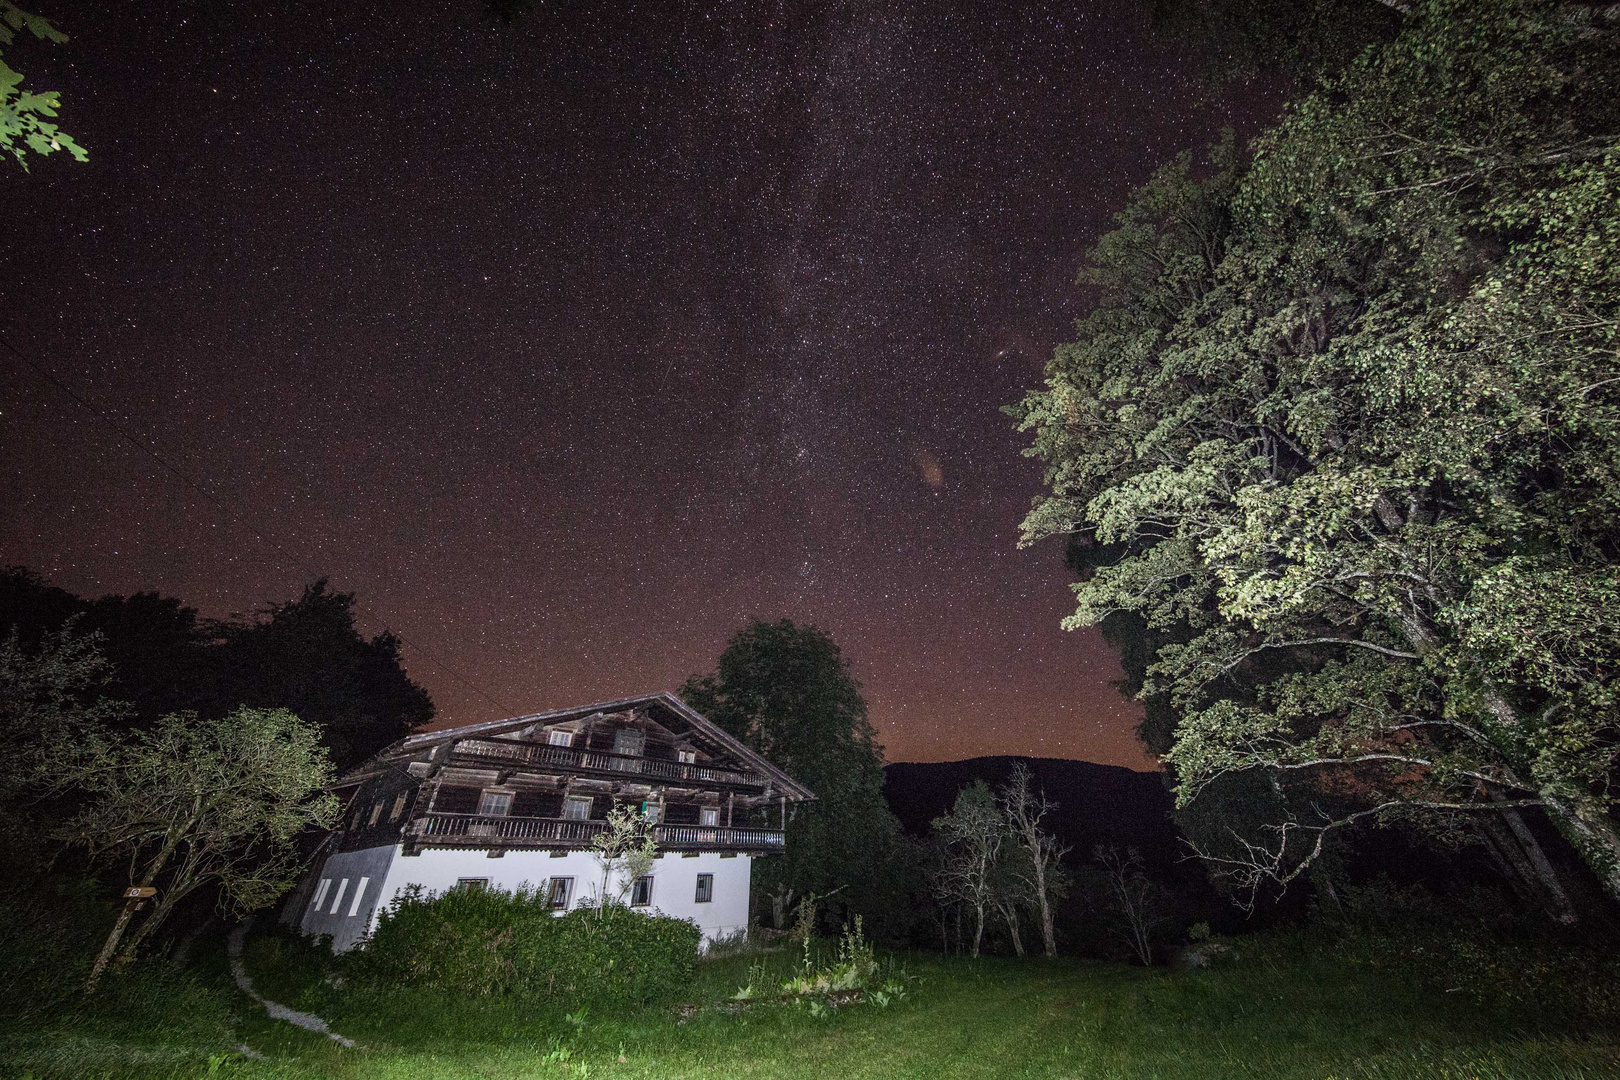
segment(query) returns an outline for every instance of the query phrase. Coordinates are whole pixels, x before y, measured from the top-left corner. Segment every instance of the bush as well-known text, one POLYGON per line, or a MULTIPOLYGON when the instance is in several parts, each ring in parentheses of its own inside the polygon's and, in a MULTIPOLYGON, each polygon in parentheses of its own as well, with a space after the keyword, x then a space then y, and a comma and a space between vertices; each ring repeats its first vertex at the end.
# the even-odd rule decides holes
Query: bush
POLYGON ((356 977, 379 983, 401 984, 471 995, 512 994, 533 997, 556 997, 596 1004, 639 1004, 673 996, 690 981, 701 933, 692 922, 648 915, 610 904, 606 909, 579 908, 557 917, 540 891, 522 887, 514 892, 453 890, 439 896, 408 889, 384 912, 374 933, 349 961, 356 977))

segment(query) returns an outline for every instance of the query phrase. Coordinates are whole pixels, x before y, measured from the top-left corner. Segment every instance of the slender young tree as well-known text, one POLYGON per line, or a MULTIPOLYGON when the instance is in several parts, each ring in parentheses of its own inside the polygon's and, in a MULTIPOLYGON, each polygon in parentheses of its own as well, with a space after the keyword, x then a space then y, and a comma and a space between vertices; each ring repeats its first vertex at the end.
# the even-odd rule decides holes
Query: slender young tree
POLYGON ((1145 875, 1141 854, 1134 848, 1129 848, 1122 854, 1116 846, 1099 844, 1094 849, 1094 859, 1103 869, 1117 914, 1119 932, 1144 966, 1151 966, 1153 958, 1152 933, 1163 920, 1160 905, 1162 891, 1158 885, 1145 875))
POLYGON ((609 811, 606 827, 592 839, 592 851, 601 869, 602 880, 597 899, 599 914, 606 918, 611 902, 622 902, 636 879, 650 873, 657 854, 656 842, 646 816, 631 804, 620 804, 609 811), (621 879, 616 892, 610 892, 615 878, 621 879))
POLYGON ((941 848, 942 859, 935 872, 935 893, 944 901, 958 903, 974 913, 974 926, 971 955, 979 957, 988 912, 995 906, 997 891, 997 862, 1007 837, 1006 828, 990 788, 980 779, 959 792, 952 811, 934 820, 932 826, 941 848))
MULTIPOLYGON (((59 748, 48 766, 55 788, 85 796, 87 804, 59 828, 59 838, 86 847, 93 857, 126 861, 130 886, 159 890, 152 909, 122 950, 130 958, 183 898, 207 883, 218 884, 221 905, 245 913, 266 906, 295 883, 303 862, 293 840, 306 827, 329 828, 339 814, 337 800, 324 790, 335 779, 317 730, 286 711, 243 709, 219 721, 203 721, 185 714, 168 717, 153 730, 116 735, 94 730, 59 748)), ((134 906, 126 903, 93 965, 85 989, 92 991, 115 954, 134 914, 134 906)))
POLYGON ((999 802, 1010 838, 1022 851, 1023 858, 1011 862, 1012 872, 1022 880, 1038 912, 1045 956, 1056 957, 1056 946, 1051 899, 1066 895, 1068 882, 1060 860, 1071 849, 1041 827, 1041 822, 1056 804, 1048 802, 1044 790, 1035 789, 1031 772, 1026 764, 1021 761, 1015 763, 1008 783, 1002 789, 999 802))

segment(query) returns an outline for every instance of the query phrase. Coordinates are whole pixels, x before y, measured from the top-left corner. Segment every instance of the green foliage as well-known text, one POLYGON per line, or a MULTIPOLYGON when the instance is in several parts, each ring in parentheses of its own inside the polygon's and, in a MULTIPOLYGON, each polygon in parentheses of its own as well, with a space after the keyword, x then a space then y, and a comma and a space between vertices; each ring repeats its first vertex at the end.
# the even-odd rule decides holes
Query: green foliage
POLYGON ((401 641, 387 630, 367 640, 356 629, 355 594, 329 591, 324 578, 307 587, 299 599, 269 606, 258 621, 219 626, 220 646, 212 661, 220 672, 212 704, 213 711, 240 704, 291 709, 307 721, 318 725, 340 773, 428 723, 435 713, 429 694, 407 677, 400 656, 401 641))
POLYGON ((612 901, 622 902, 637 878, 650 873, 657 855, 657 845, 646 817, 641 811, 631 805, 619 805, 611 809, 606 820, 606 827, 592 839, 592 851, 602 870, 602 880, 598 895, 598 907, 605 914, 612 901), (609 891, 615 880, 618 884, 617 896, 609 891))
POLYGON ((822 906, 824 925, 835 927, 859 914, 876 935, 885 940, 903 939, 910 927, 919 880, 918 857, 883 798, 883 756, 858 685, 832 637, 815 627, 799 627, 789 620, 769 624, 756 620, 733 635, 713 674, 689 679, 680 692, 686 703, 766 757, 815 793, 818 801, 798 807, 788 826, 785 855, 755 864, 755 886, 770 898, 781 929, 795 898, 811 893, 833 898, 822 906))
MULTIPOLYGON (((21 88, 24 77, 0 60, 0 152, 11 154, 26 172, 29 152, 43 156, 65 149, 77 160, 84 163, 88 158, 87 152, 54 122, 60 97, 56 92, 34 93, 21 88)), ((0 45, 12 45, 18 31, 27 29, 36 39, 64 44, 68 39, 45 18, 25 12, 10 0, 0 0, 0 45)))
MULTIPOLYGON (((127 709, 98 695, 111 674, 96 635, 81 633, 72 618, 61 629, 43 634, 37 649, 24 648, 15 626, 0 644, 0 737, 12 750, 13 766, 0 776, 0 806, 16 821, 28 820, 38 811, 37 798, 49 778, 47 768, 54 749, 78 741, 84 733, 120 720, 127 709)), ((34 837, 24 835, 18 841, 30 845, 34 837)))
POLYGON ((285 710, 240 709, 223 720, 206 721, 187 715, 168 716, 154 731, 119 734, 93 728, 53 748, 48 766, 53 786, 82 800, 82 808, 58 828, 60 839, 86 847, 94 857, 126 863, 131 885, 157 886, 160 896, 129 946, 130 952, 158 927, 176 903, 206 883, 219 887, 221 908, 240 913, 265 907, 295 883, 304 861, 294 841, 306 828, 330 828, 339 813, 336 799, 324 790, 335 779, 316 729, 285 710))
POLYGON ((1543 807, 1616 898, 1620 898, 1620 843, 1605 794, 1616 743, 1616 565, 1620 563, 1620 369, 1620 104, 1613 90, 1620 39, 1607 17, 1530 0, 1436 1, 1415 5, 1394 41, 1369 48, 1255 143, 1247 164, 1223 141, 1201 179, 1185 155, 1157 174, 1094 249, 1085 277, 1104 297, 1049 365, 1047 384, 1012 409, 1048 464, 1048 492, 1025 521, 1025 541, 1072 533, 1115 554, 1076 585, 1075 627, 1130 612, 1157 640, 1140 694, 1169 701, 1177 724, 1167 755, 1184 807, 1217 778, 1254 769, 1296 774, 1317 793, 1322 816, 1274 823, 1223 863, 1246 887, 1293 878, 1321 853, 1326 832, 1365 816, 1453 829, 1459 815, 1512 805, 1543 807))
POLYGON ((553 913, 543 888, 515 890, 453 890, 439 896, 407 889, 385 910, 364 948, 349 954, 355 976, 378 986, 401 985, 474 996, 507 995, 606 1005, 634 1005, 666 999, 680 992, 691 978, 701 933, 691 922, 636 912, 613 904, 596 910, 580 907, 560 916, 553 913))

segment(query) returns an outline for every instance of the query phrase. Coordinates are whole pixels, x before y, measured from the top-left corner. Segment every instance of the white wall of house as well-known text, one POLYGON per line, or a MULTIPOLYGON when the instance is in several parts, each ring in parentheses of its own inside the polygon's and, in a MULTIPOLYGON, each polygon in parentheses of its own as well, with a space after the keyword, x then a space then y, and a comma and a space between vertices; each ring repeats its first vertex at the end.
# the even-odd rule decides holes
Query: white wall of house
MULTIPOLYGON (((590 853, 573 851, 556 858, 545 851, 510 851, 497 860, 480 850, 425 849, 413 857, 402 857, 398 845, 331 855, 323 866, 299 924, 307 935, 332 934, 335 951, 350 949, 374 926, 381 911, 404 887, 418 885, 428 892, 441 893, 467 881, 483 881, 488 887, 511 891, 525 884, 539 889, 555 878, 572 878, 568 908, 594 900, 603 883, 600 864, 590 853)), ((746 929, 751 879, 750 856, 723 857, 717 852, 687 857, 670 852, 653 864, 650 912, 694 921, 704 933, 704 945, 746 929), (703 903, 697 899, 699 875, 712 875, 711 899, 703 903)), ((609 884, 610 895, 619 898, 622 879, 609 884)))

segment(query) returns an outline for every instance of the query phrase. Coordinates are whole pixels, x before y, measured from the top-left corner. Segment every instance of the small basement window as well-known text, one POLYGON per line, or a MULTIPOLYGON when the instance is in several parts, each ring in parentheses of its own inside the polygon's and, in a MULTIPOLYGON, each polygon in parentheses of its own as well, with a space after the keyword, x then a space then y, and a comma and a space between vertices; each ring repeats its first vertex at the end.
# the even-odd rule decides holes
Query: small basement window
POLYGON ((384 805, 382 802, 374 803, 368 822, 368 827, 375 826, 380 818, 384 805))
POLYGON ((488 890, 490 882, 488 878, 458 878, 456 889, 468 892, 481 892, 488 890))
POLYGON ((632 907, 650 906, 652 898, 653 876, 647 875, 636 878, 632 887, 630 903, 632 907))
POLYGON ((587 797, 569 796, 565 802, 565 818, 569 820, 582 821, 590 819, 593 799, 587 797))
POLYGON ((512 801, 512 794, 508 792, 499 792, 487 791, 482 793, 479 805, 478 814, 482 816, 505 816, 509 814, 512 801))
POLYGON ((568 747, 572 745, 573 737, 573 733, 563 730, 558 730, 554 729, 548 732, 548 744, 553 746, 568 747))
POLYGON ((695 902, 700 903, 712 902, 713 897, 713 874, 698 874, 697 878, 695 902))
POLYGON ((401 815, 405 807, 408 797, 406 793, 401 793, 397 797, 393 805, 389 818, 390 822, 396 821, 401 815))
POLYGON ((549 894, 549 904, 554 909, 566 909, 570 902, 574 879, 570 877, 556 877, 551 879, 549 894))
POLYGON ((718 808, 714 807, 702 807, 700 810, 700 825, 712 827, 718 825, 718 808))

